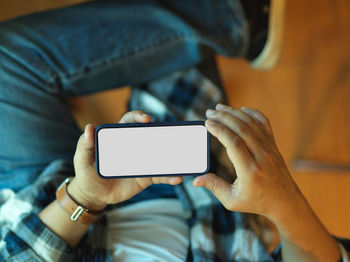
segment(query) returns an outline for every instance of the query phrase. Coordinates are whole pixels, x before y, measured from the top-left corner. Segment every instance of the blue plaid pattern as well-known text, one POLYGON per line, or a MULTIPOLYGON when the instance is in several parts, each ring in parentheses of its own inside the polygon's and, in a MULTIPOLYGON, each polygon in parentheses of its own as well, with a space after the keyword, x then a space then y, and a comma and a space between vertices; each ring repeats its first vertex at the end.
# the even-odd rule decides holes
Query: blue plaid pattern
MULTIPOLYGON (((37 214, 54 199, 56 188, 65 178, 74 174, 72 163, 65 160, 55 160, 44 170, 33 184, 16 193, 8 189, 0 190, 0 261, 113 261, 110 251, 106 249, 106 238, 108 222, 105 217, 91 227, 77 248, 71 248, 42 223, 37 214)), ((186 211, 192 214, 188 222, 190 229, 190 243, 187 261, 281 261, 280 245, 273 253, 269 254, 250 224, 252 215, 227 211, 210 192, 202 188, 193 188, 192 183, 193 176, 186 176, 183 183, 175 188, 174 194, 182 203, 186 211)), ((197 68, 185 69, 153 82, 132 88, 132 94, 128 106, 128 110, 143 110, 151 115, 152 121, 195 120, 205 120, 205 109, 214 107, 217 102, 227 103, 223 90, 209 79, 203 76, 197 68)), ((211 171, 223 176, 226 180, 233 179, 234 169, 226 154, 226 151, 214 137, 211 141, 211 171)), ((157 194, 150 194, 149 198, 156 198, 157 194)), ((350 248, 347 241, 345 247, 350 248)))

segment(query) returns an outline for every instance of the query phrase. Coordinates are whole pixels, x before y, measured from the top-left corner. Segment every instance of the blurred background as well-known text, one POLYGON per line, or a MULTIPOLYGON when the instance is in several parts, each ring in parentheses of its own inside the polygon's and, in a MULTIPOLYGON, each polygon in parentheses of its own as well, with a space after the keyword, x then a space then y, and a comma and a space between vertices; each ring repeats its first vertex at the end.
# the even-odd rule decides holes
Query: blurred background
MULTIPOLYGON (((220 72, 231 106, 238 107, 244 106, 258 108, 270 118, 279 148, 285 158, 293 176, 318 216, 332 234, 339 236, 350 238, 350 67, 350 0, 294 0, 288 2, 287 9, 285 46, 280 60, 275 69, 267 72, 261 72, 251 69, 246 61, 217 57, 220 72)), ((81 127, 88 122, 95 124, 117 122, 126 111, 126 105, 130 92, 129 86, 89 96, 81 97, 70 101, 73 113, 81 127)), ((0 21, 28 13, 83 2, 78 0, 8 0, 0 2, 0 21)))

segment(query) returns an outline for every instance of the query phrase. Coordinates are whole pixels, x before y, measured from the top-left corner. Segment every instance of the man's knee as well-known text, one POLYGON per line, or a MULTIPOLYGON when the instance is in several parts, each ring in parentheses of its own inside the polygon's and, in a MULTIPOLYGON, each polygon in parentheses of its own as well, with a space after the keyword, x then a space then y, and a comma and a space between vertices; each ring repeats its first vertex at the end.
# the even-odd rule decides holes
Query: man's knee
POLYGON ((6 22, 0 23, 0 86, 2 90, 4 87, 14 85, 20 86, 24 82, 28 85, 39 85, 45 87, 49 85, 53 80, 55 75, 47 59, 48 55, 42 47, 42 43, 38 43, 35 39, 35 36, 30 36, 25 25, 21 25, 21 23, 12 23, 10 21, 6 22))

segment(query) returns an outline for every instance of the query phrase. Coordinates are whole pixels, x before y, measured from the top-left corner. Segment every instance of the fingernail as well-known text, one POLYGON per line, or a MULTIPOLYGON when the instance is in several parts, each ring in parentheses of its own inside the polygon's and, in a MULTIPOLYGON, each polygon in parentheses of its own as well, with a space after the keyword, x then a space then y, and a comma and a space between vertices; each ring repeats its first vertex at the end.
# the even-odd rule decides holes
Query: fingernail
POLYGON ((224 105, 220 103, 219 102, 216 106, 216 109, 221 109, 225 108, 225 105, 224 105))
POLYGON ((248 112, 248 108, 246 107, 241 107, 241 110, 246 112, 247 110, 248 112))
POLYGON ((89 139, 88 136, 87 130, 88 128, 87 129, 88 125, 86 125, 84 131, 84 135, 83 133, 84 139, 87 143, 89 139))
POLYGON ((86 125, 84 129, 84 135, 87 139, 87 133, 88 125, 86 125))
POLYGON ((213 115, 215 111, 215 110, 208 109, 206 112, 206 115, 213 115))

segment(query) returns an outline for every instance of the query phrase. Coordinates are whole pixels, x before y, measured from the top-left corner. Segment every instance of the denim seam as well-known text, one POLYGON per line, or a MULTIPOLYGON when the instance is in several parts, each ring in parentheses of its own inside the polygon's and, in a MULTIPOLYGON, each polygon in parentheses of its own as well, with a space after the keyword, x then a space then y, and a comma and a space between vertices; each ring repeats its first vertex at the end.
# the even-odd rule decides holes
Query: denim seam
POLYGON ((127 52, 117 54, 116 56, 89 63, 90 64, 79 69, 74 73, 68 74, 63 74, 63 77, 70 80, 74 80, 86 74, 86 70, 90 72, 97 69, 101 66, 109 66, 115 63, 120 62, 127 59, 136 59, 152 52, 164 46, 164 44, 171 44, 176 43, 183 40, 186 36, 191 36, 191 34, 177 34, 171 37, 162 39, 152 43, 143 45, 135 50, 131 50, 127 52))
MULTIPOLYGON (((118 57, 106 58, 102 60, 92 63, 90 63, 91 66, 84 67, 80 69, 75 73, 71 74, 64 74, 62 75, 65 79, 73 81, 78 79, 86 75, 87 70, 89 74, 94 70, 98 70, 102 66, 106 66, 108 67, 121 62, 127 59, 138 59, 143 56, 151 54, 159 49, 164 48, 165 44, 170 45, 174 45, 182 41, 194 40, 195 41, 205 43, 206 38, 210 38, 210 36, 193 34, 179 34, 174 37, 163 39, 159 41, 146 45, 143 49, 139 49, 135 52, 131 51, 122 55, 118 57)), ((221 34, 221 36, 215 36, 217 37, 221 37, 225 34, 221 34)))
MULTIPOLYGON (((30 66, 26 65, 27 64, 20 59, 20 58, 10 51, 8 51, 2 47, 0 45, 0 53, 2 53, 7 57, 11 59, 22 66, 32 74, 39 78, 42 81, 46 83, 51 86, 56 83, 49 81, 53 81, 55 78, 55 72, 49 69, 50 70, 49 75, 50 73, 50 78, 48 79, 44 79, 38 74, 35 71, 31 70, 30 66)), ((45 89, 44 91, 46 91, 45 89)))

